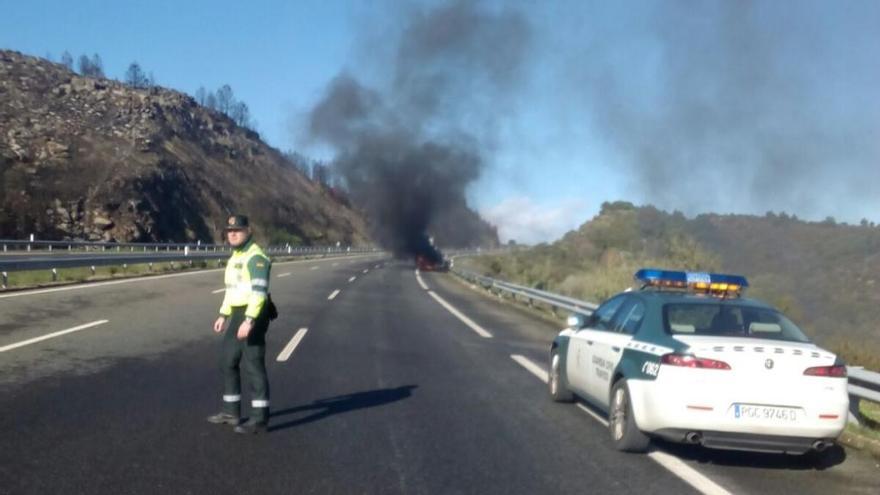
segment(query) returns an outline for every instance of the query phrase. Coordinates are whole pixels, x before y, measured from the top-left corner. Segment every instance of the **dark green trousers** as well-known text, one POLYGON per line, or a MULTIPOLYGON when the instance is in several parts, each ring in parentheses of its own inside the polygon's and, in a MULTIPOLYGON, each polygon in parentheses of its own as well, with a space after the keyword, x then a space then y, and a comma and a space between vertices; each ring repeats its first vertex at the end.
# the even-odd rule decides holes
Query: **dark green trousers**
POLYGON ((224 377, 224 412, 241 416, 241 375, 244 374, 245 380, 249 387, 252 409, 251 418, 264 422, 268 421, 270 392, 265 362, 265 353, 266 349, 265 338, 269 323, 264 311, 257 319, 247 339, 242 341, 237 338, 238 328, 244 320, 246 307, 232 307, 232 314, 227 320, 227 327, 224 334, 221 353, 221 366, 224 377))

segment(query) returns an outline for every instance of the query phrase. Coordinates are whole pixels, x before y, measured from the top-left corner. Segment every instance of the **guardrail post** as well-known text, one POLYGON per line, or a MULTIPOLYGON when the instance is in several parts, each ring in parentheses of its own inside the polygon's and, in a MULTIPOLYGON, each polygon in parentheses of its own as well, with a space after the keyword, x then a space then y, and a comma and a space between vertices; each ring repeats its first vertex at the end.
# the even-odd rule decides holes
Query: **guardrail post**
POLYGON ((184 256, 189 256, 189 246, 185 246, 184 249, 184 256))
POLYGON ((849 413, 848 422, 853 423, 857 425, 861 425, 862 420, 860 410, 860 398, 854 395, 850 394, 849 397, 849 413))
POLYGON ((5 289, 8 287, 8 273, 4 271, 3 273, 2 271, 2 288, 5 289))
POLYGON ((53 246, 50 244, 48 247, 48 251, 51 252, 52 252, 53 246))
POLYGON ((7 246, 5 243, 3 246, 3 251, 6 252, 7 252, 7 246))

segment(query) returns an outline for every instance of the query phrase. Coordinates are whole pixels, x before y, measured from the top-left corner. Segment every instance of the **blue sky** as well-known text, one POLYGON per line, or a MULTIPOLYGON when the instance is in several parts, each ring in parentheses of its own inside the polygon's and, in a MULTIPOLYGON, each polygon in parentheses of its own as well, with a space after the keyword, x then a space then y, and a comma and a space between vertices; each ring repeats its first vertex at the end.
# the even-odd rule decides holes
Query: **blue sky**
MULTIPOLYGON (((469 203, 500 227, 501 238, 530 242, 552 240, 596 214, 602 201, 627 200, 695 214, 708 211, 764 214, 767 210, 786 211, 814 221, 830 216, 847 222, 880 221, 880 68, 880 2, 681 2, 491 1, 478 3, 487 11, 517 10, 531 23, 527 65, 500 123, 481 178, 468 189, 469 203)), ((3 1, 0 19, 0 47, 58 59, 63 51, 101 55, 108 76, 121 78, 131 60, 154 73, 159 84, 192 94, 200 85, 212 89, 228 82, 239 99, 247 102, 265 140, 276 147, 328 158, 326 150, 310 146, 300 138, 299 123, 332 78, 344 69, 368 81, 381 79, 386 68, 382 63, 393 50, 393 39, 382 40, 412 12, 441 2, 301 1, 77 1, 3 1)))

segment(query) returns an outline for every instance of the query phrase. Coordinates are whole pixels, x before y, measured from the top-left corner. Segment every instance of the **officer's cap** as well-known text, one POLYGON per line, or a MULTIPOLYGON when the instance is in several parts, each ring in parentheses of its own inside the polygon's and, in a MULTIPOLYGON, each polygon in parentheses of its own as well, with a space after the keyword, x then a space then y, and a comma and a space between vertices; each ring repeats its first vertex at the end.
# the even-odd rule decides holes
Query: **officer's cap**
POLYGON ((228 217, 224 231, 235 230, 241 230, 249 228, 249 221, 247 216, 243 215, 232 215, 228 217))

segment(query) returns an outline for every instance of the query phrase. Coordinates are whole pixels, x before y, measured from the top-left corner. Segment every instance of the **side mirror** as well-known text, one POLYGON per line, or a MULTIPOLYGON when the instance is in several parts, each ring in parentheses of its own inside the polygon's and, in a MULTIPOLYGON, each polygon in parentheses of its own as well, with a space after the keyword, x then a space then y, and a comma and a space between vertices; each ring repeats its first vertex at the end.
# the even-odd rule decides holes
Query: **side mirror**
POLYGON ((569 315, 566 321, 569 328, 577 330, 583 328, 586 320, 584 316, 580 314, 574 314, 569 315))

